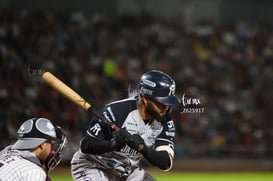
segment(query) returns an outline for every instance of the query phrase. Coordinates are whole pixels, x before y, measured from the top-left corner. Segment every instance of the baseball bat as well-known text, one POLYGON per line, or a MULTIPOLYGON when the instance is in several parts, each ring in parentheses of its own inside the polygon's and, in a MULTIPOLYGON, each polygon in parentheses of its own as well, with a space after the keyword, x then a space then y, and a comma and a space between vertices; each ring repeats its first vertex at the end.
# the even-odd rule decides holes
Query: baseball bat
POLYGON ((91 104, 88 102, 83 98, 75 91, 68 86, 63 82, 51 73, 49 72, 45 72, 42 74, 42 78, 44 82, 45 82, 54 89, 60 93, 74 103, 82 108, 86 111, 94 114, 103 122, 101 123, 108 125, 115 131, 119 130, 119 127, 105 118, 102 114, 97 111, 96 109, 92 108, 91 104))

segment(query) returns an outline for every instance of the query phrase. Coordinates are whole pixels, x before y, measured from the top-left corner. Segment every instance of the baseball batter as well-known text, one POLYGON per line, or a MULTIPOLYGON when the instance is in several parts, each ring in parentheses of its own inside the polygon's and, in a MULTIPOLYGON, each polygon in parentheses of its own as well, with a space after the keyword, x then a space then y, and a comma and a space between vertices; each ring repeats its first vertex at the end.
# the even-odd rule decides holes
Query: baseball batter
POLYGON ((171 110, 171 106, 175 105, 180 103, 180 99, 175 96, 175 82, 170 76, 160 71, 154 70, 142 74, 135 96, 134 96, 105 105, 100 111, 107 119, 122 128, 115 132, 108 126, 104 124, 95 116, 93 116, 85 137, 83 137, 80 143, 80 149, 74 155, 71 162, 71 168, 73 179, 76 181, 115 181, 119 180, 136 181, 154 181, 155 179, 139 166, 140 159, 143 157, 153 165, 163 170, 167 171, 171 169, 174 156, 174 149, 175 127, 170 115, 171 110))
POLYGON ((34 118, 26 121, 22 124, 18 130, 18 138, 17 142, 13 145, 8 146, 0 152, 0 181, 49 181, 48 172, 57 166, 61 159, 61 152, 66 141, 66 138, 61 128, 55 125, 49 120, 45 118, 34 118))

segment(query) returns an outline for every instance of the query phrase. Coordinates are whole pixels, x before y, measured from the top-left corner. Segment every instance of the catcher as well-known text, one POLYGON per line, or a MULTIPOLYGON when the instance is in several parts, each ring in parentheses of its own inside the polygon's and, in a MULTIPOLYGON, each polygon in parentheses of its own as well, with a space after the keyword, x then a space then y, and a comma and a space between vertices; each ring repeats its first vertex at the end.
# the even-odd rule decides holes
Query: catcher
POLYGON ((48 172, 50 171, 58 165, 62 158, 61 152, 66 142, 66 137, 63 132, 61 128, 55 125, 49 120, 45 118, 33 118, 26 121, 22 124, 18 130, 18 138, 17 142, 13 145, 7 146, 0 154, 0 181, 50 181, 50 178, 48 176, 48 172))

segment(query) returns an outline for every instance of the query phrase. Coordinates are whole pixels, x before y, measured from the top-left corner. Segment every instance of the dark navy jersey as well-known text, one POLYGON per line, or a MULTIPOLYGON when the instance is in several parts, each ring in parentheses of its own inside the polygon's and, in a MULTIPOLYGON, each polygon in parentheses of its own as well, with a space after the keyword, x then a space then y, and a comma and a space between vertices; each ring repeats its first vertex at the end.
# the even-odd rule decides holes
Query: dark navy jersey
MULTIPOLYGON (((103 115, 111 122, 112 122, 116 125, 121 128, 125 127, 128 132, 132 134, 139 134, 144 140, 148 147, 154 145, 156 141, 161 141, 160 144, 169 144, 174 145, 175 129, 174 125, 173 120, 169 117, 165 124, 162 125, 161 123, 155 120, 150 123, 145 123, 142 119, 137 109, 136 100, 135 98, 128 98, 108 104, 100 110, 103 115)), ((110 127, 103 124, 101 124, 99 120, 96 119, 91 122, 89 129, 87 131, 88 135, 95 137, 99 139, 111 139, 112 135, 112 131, 110 127)))
MULTIPOLYGON (((156 120, 149 123, 145 123, 142 118, 137 108, 136 102, 136 98, 132 97, 129 98, 113 102, 105 106, 99 110, 108 120, 112 122, 116 125, 121 128, 125 127, 127 131, 131 134, 139 134, 144 140, 147 146, 154 147, 155 150, 160 151, 167 151, 169 155, 170 159, 170 167, 166 170, 169 170, 172 166, 172 160, 174 156, 174 148, 175 128, 174 123, 170 116, 169 116, 164 124, 156 120)), ((99 155, 89 155, 79 152, 77 158, 84 162, 93 161, 98 162, 100 166, 108 168, 110 159, 114 163, 118 162, 120 166, 125 167, 138 165, 141 155, 141 154, 127 146, 127 145, 117 152, 116 151, 99 155)), ((88 135, 99 140, 109 140, 112 138, 113 130, 109 126, 104 124, 97 118, 94 118, 91 122, 87 131, 88 135)))

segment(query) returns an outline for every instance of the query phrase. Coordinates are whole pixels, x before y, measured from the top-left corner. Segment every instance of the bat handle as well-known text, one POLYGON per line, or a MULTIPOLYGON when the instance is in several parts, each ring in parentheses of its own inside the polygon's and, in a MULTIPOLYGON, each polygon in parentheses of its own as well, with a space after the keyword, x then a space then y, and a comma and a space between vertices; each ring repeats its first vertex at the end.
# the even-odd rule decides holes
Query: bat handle
POLYGON ((120 128, 114 124, 113 123, 111 127, 114 131, 118 131, 120 128))
MULTIPOLYGON (((91 107, 90 108, 89 106, 88 111, 90 114, 95 114, 103 123, 104 124, 105 124, 111 127, 113 129, 111 130, 118 131, 120 128, 111 122, 107 120, 104 116, 95 109, 91 107)), ((143 150, 145 146, 141 144, 140 146, 139 144, 138 151, 139 151, 143 150)))
POLYGON ((108 120, 99 112, 95 109, 90 106, 88 109, 88 111, 92 116, 92 114, 97 116, 101 121, 102 123, 111 127, 114 131, 118 131, 120 128, 116 125, 108 120))

